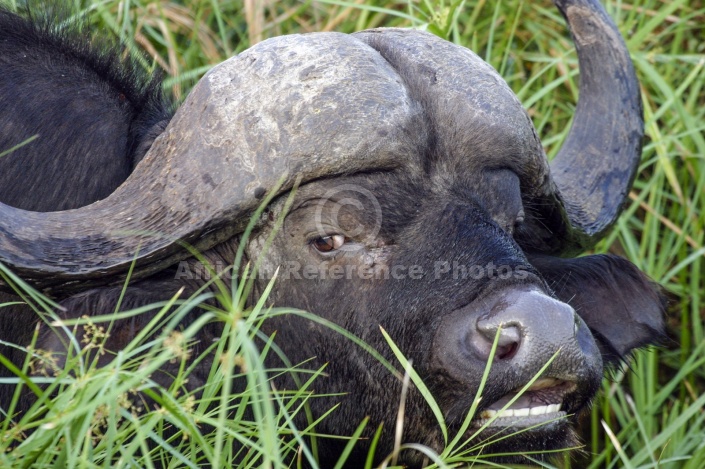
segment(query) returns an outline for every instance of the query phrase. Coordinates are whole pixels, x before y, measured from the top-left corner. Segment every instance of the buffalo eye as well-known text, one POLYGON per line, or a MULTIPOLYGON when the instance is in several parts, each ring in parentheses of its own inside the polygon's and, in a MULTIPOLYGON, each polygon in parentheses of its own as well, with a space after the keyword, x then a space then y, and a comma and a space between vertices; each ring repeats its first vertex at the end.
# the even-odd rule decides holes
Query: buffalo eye
POLYGON ((322 253, 329 253, 339 249, 343 246, 346 240, 345 236, 338 234, 334 235, 326 236, 316 238, 311 241, 311 245, 318 251, 322 253))

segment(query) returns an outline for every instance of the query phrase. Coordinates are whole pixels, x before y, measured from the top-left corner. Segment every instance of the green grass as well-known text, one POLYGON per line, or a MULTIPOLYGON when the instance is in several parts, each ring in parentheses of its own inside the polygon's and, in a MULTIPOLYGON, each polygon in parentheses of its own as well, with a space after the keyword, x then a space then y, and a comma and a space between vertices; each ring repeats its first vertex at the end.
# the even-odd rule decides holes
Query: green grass
MULTIPOLYGON (((16 384, 15 400, 3 413, 0 443, 0 467, 217 467, 290 467, 291 460, 317 467, 316 446, 306 439, 325 437, 316 433, 316 424, 307 409, 308 402, 318 396, 311 387, 326 368, 310 369, 307 363, 291 364, 279 369, 266 369, 264 363, 269 354, 279 354, 274 338, 261 335, 258 326, 265 317, 294 313, 334 329, 387 366, 391 379, 403 379, 404 385, 400 401, 397 435, 401 436, 405 396, 412 380, 436 414, 447 445, 439 456, 431 448, 398 440, 393 452, 382 456, 387 467, 398 467, 395 460, 401 451, 417 451, 426 455, 430 467, 447 468, 459 463, 482 463, 492 454, 482 454, 486 442, 477 436, 495 419, 491 419, 468 438, 462 438, 471 423, 489 375, 500 333, 498 329, 476 396, 459 432, 450 434, 438 405, 417 373, 385 331, 381 331, 404 371, 403 377, 395 365, 387 362, 373 349, 335 324, 303 311, 263 307, 274 279, 254 307, 243 309, 237 299, 248 296, 244 281, 230 290, 214 274, 214 287, 182 299, 181 291, 166 302, 123 312, 62 321, 53 311, 49 302, 0 264, 0 278, 16 285, 26 301, 37 308, 46 323, 65 331, 67 352, 63 366, 57 364, 58 355, 35 348, 36 334, 23 365, 15 370, 16 378, 0 378, 2 384, 16 384), (118 326, 118 321, 152 311, 152 320, 117 354, 105 350, 105 340, 118 326), (221 324, 222 336, 198 356, 192 356, 192 347, 205 324, 221 324), (210 363, 210 373, 201 387, 186 386, 193 369, 200 363, 210 363), (294 374, 299 384, 296 391, 278 391, 272 379, 283 373, 294 374), (16 405, 29 392, 36 400, 28 411, 11 419, 16 405), (184 318, 195 308, 207 308, 187 328, 180 327, 184 318), (176 364, 178 371, 169 378, 166 386, 157 371, 176 364), (299 412, 307 414, 309 425, 298 429, 292 421, 299 412), (237 379, 241 385, 237 390, 231 386, 237 379)), ((351 436, 335 467, 341 469, 369 422, 365 418, 351 436)), ((548 368, 556 353, 503 409, 509 407, 548 368)), ((374 450, 380 431, 375 434, 367 466, 380 457, 374 450)), ((12 367, 2 355, 1 363, 12 367)))
MULTIPOLYGON (((705 344, 703 326, 705 307, 705 37, 705 3, 701 0, 635 0, 631 2, 608 0, 605 5, 627 40, 643 90, 647 137, 641 167, 624 214, 611 234, 594 250, 626 256, 670 292, 669 328, 672 338, 662 349, 638 352, 629 369, 606 380, 586 427, 584 452, 558 461, 560 467, 616 467, 705 468, 705 344)), ((242 369, 221 363, 213 368, 213 382, 204 388, 202 401, 190 401, 177 379, 168 391, 143 380, 140 353, 149 352, 152 367, 171 359, 165 352, 178 317, 204 298, 179 299, 175 311, 164 310, 156 338, 144 336, 106 368, 90 367, 90 357, 77 352, 68 366, 50 386, 61 392, 54 401, 40 401, 21 422, 4 421, 0 453, 0 467, 32 461, 41 466, 61 463, 106 467, 118 461, 128 467, 148 467, 147 461, 164 459, 184 466, 208 459, 223 468, 233 457, 230 442, 240 438, 245 448, 253 448, 251 466, 273 465, 300 450, 303 436, 314 429, 295 429, 291 424, 292 415, 306 411, 312 380, 323 371, 293 364, 303 383, 299 393, 281 394, 269 387, 260 356, 277 352, 274 344, 257 352, 253 343, 262 309, 245 310, 231 300, 220 298, 225 307, 210 313, 226 325, 227 339, 212 353, 222 353, 227 343, 228 355, 242 357, 251 391, 230 396, 222 379, 242 369), (226 411, 251 406, 264 416, 258 423, 225 419, 226 411), (146 413, 134 412, 134 388, 149 393, 159 408, 146 413), (167 424, 178 429, 174 437, 159 437, 167 424), (154 449, 140 442, 160 438, 165 440, 154 449), (39 429, 24 439, 21 431, 39 429), (219 431, 204 431, 209 422, 219 431), (8 452, 11 441, 23 442, 8 452)), ((378 26, 420 26, 470 48, 496 67, 526 105, 550 157, 556 153, 568 131, 578 92, 577 59, 559 13, 550 2, 510 0, 424 1, 215 1, 76 0, 76 6, 86 13, 97 34, 111 33, 154 58, 143 62, 146 69, 166 72, 166 88, 181 100, 207 68, 263 39, 283 34, 331 30, 347 32, 378 26)), ((197 330, 187 328, 178 343, 185 348, 197 330)), ((302 452, 300 458, 315 461, 315 445, 302 452)), ((445 454, 446 463, 457 461, 445 454)))
MULTIPOLYGON (((47 321, 66 329, 69 344, 66 365, 58 368, 53 357, 30 346, 27 360, 19 373, 20 379, 38 397, 31 409, 16 420, 4 418, 0 448, 0 467, 151 467, 155 463, 168 467, 196 467, 207 462, 214 467, 232 467, 237 457, 242 467, 281 467, 301 445, 302 434, 290 424, 293 416, 302 410, 312 394, 308 386, 322 370, 295 369, 299 375, 308 375, 297 392, 280 393, 271 387, 269 374, 277 371, 264 369, 263 358, 276 351, 270 339, 265 339, 265 347, 255 345, 258 320, 267 310, 260 306, 242 311, 233 301, 218 301, 232 305, 230 309, 212 308, 183 330, 179 326, 182 318, 194 308, 201 307, 212 294, 202 293, 183 300, 177 295, 164 304, 118 314, 63 322, 49 314, 47 321), (99 366, 96 359, 102 355, 104 341, 115 321, 136 314, 144 313, 149 309, 157 311, 153 319, 128 346, 99 366), (190 357, 192 340, 208 322, 222 324, 222 337, 197 357, 190 357), (201 388, 186 390, 186 383, 192 368, 202 360, 213 361, 208 380, 201 388), (167 365, 177 363, 178 371, 166 387, 155 381, 155 372, 167 365), (237 392, 229 387, 234 378, 242 376, 248 386, 237 392), (33 378, 34 383, 47 385, 41 390, 25 377, 31 372, 46 378, 33 378), (86 331, 80 342, 75 333, 79 329, 86 331), (246 410, 252 411, 250 420, 243 416, 246 410)), ((19 400, 24 386, 18 385, 16 396, 19 400)))

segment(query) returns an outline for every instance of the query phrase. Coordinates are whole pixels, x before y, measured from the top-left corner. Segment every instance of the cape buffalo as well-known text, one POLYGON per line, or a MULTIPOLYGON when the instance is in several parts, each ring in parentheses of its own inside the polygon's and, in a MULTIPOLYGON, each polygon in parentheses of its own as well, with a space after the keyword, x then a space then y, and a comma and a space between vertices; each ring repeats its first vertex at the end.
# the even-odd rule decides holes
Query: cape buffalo
MULTIPOLYGON (((575 417, 590 404, 600 385, 605 365, 619 361, 635 348, 655 341, 663 331, 663 308, 658 288, 628 261, 611 255, 568 258, 592 247, 615 223, 633 180, 640 157, 643 126, 639 88, 624 42, 597 0, 555 0, 572 32, 581 66, 580 98, 570 133, 558 156, 549 164, 528 115, 502 78, 473 52, 421 31, 381 28, 353 34, 318 33, 269 39, 218 65, 202 78, 176 113, 160 92, 160 83, 119 58, 119 51, 87 43, 85 36, 7 12, 0 12, 0 151, 36 137, 0 161, 0 262, 62 304, 66 317, 112 312, 120 297, 121 281, 136 260, 121 307, 132 308, 196 291, 205 281, 192 273, 199 265, 182 243, 194 245, 211 264, 231 265, 244 228, 264 196, 275 196, 244 249, 247 259, 262 259, 263 273, 281 272, 268 300, 273 304, 305 309, 341 325, 394 360, 379 330, 383 326, 428 385, 452 430, 459 427, 477 390, 494 338, 499 331, 498 347, 474 426, 493 416, 497 418, 482 436, 547 423, 493 445, 492 451, 545 451, 572 445, 575 417), (533 387, 501 415, 500 409, 558 351, 557 357, 533 387), (263 243, 281 216, 284 222, 267 251, 263 243), (288 193, 296 184, 298 188, 287 210, 288 193)), ((339 400, 342 406, 319 425, 317 432, 349 436, 365 416, 385 427, 378 454, 390 452, 401 386, 383 366, 334 331, 298 317, 278 316, 263 323, 292 362, 330 363, 316 388, 322 394, 348 393, 312 401, 313 416, 320 416, 339 400)), ((433 416, 420 394, 412 390, 406 404, 403 441, 422 443, 440 451, 444 445, 433 416)), ((26 345, 35 326, 31 310, 15 306, 3 309, 2 339, 26 345)), ((321 443, 321 467, 331 467, 346 441, 334 440, 321 443)), ((61 342, 47 330, 37 347, 58 351, 61 342)), ((411 466, 421 465, 420 456, 407 451, 399 462, 411 466)), ((126 320, 125 330, 137 330, 149 314, 126 320)), ((128 336, 110 337, 108 347, 118 351, 128 336)), ((195 370, 192 385, 207 376, 208 363, 195 370)), ((276 378, 279 390, 295 387, 289 376, 276 378)), ((252 301, 265 289, 267 279, 258 279, 252 301)), ((2 352, 21 364, 21 352, 6 349, 2 352)), ((365 457, 365 445, 360 445, 352 461, 365 457)))

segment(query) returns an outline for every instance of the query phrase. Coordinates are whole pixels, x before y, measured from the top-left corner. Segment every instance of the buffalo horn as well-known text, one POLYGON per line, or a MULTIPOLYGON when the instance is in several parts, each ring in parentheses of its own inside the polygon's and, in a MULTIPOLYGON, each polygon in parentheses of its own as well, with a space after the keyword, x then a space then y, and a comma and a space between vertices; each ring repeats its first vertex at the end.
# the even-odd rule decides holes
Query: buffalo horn
POLYGON ((73 210, 43 213, 26 211, 0 204, 0 261, 38 288, 52 294, 113 282, 126 274, 134 260, 133 278, 145 277, 189 256, 183 242, 203 251, 239 233, 262 198, 276 187, 279 193, 289 190, 297 179, 302 183, 319 178, 360 171, 395 168, 413 149, 405 136, 413 134, 413 121, 418 112, 396 72, 375 51, 350 35, 333 33, 277 37, 266 41, 214 67, 197 85, 128 179, 107 198, 73 210), (368 117, 383 108, 385 114, 368 117))
POLYGON ((597 0, 554 0, 568 23, 577 49, 580 73, 579 99, 570 132, 559 152, 550 164, 551 176, 557 188, 568 219, 566 237, 560 251, 567 253, 579 252, 591 248, 611 227, 619 215, 627 198, 639 164, 644 130, 639 84, 626 46, 617 28, 597 0))

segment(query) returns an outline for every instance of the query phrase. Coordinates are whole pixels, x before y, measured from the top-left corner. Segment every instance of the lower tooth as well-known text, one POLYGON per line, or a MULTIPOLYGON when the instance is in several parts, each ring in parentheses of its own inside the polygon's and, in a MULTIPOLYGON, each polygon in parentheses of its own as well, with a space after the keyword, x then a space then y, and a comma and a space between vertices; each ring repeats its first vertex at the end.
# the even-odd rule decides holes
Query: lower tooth
POLYGON ((489 419, 495 416, 497 412, 492 410, 486 410, 482 412, 481 411, 480 417, 484 419, 489 419))
POLYGON ((548 406, 548 412, 556 412, 560 411, 560 408, 561 404, 553 404, 548 406))
POLYGON ((530 408, 512 409, 506 409, 502 411, 488 410, 490 409, 485 410, 480 413, 480 418, 485 419, 511 417, 518 417, 534 415, 542 415, 561 411, 560 410, 561 404, 552 404, 544 406, 538 406, 530 408))

